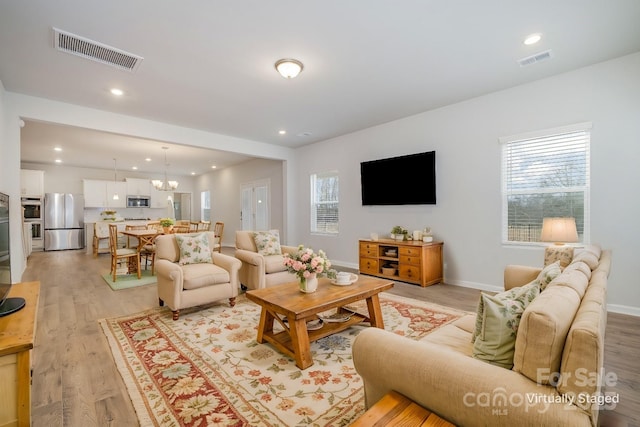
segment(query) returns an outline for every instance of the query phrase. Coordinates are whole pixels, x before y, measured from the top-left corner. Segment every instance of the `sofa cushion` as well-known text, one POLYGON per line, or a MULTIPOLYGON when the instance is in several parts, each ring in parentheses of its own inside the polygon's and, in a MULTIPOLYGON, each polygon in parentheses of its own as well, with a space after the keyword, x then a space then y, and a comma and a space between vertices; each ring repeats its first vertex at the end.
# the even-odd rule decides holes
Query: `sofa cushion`
POLYGON ((563 273, 550 282, 547 288, 555 286, 565 286, 570 288, 574 290, 581 299, 584 295, 586 290, 589 283, 588 277, 583 272, 578 269, 566 269, 563 273))
POLYGON ((568 266, 571 262, 573 258, 574 254, 574 248, 570 246, 564 245, 553 245, 545 248, 544 265, 546 266, 555 262, 559 261, 560 265, 563 269, 568 266))
POLYGON ((590 279, 592 274, 591 268, 584 262, 582 261, 576 261, 578 262, 573 262, 568 266, 565 268, 564 272, 575 270, 581 271, 585 276, 588 279, 590 279))
POLYGON ((514 370, 521 373, 533 381, 547 385, 552 378, 541 376, 542 372, 553 373, 559 372, 560 362, 567 334, 580 303, 580 298, 577 292, 569 286, 549 286, 525 309, 520 322, 515 344, 514 363, 514 370))
POLYGON ((230 283, 230 276, 228 271, 219 266, 212 264, 200 263, 202 264, 192 264, 183 266, 182 270, 183 278, 183 288, 186 290, 192 290, 216 284, 230 283))
POLYGON ((287 270, 284 264, 283 259, 284 259, 283 255, 270 255, 264 257, 265 265, 265 271, 267 274, 279 272, 287 270))
POLYGON ((598 265, 599 259, 597 255, 590 251, 585 250, 576 255, 571 263, 578 262, 583 262, 588 265, 591 270, 594 270, 598 265))
POLYGON ((270 230, 268 231, 259 231, 254 233, 254 240, 257 248, 257 252, 263 256, 274 255, 278 255, 282 254, 280 243, 279 234, 278 230, 270 230))
MULTIPOLYGON (((445 347, 465 355, 466 356, 471 356, 472 354, 473 346, 469 339, 470 332, 458 327, 455 322, 439 328, 425 336, 421 341, 445 347)), ((476 317, 470 314, 471 319, 476 317)))
POLYGON ((176 234, 175 236, 180 252, 179 264, 181 265, 205 263, 212 263, 211 250, 209 246, 209 239, 206 234, 202 233, 193 235, 189 234, 176 234))
POLYGON ((525 309, 540 293, 540 286, 537 279, 529 284, 521 287, 514 288, 508 291, 494 295, 489 295, 482 293, 479 301, 477 319, 481 323, 478 334, 475 338, 473 348, 473 357, 508 369, 512 369, 514 349, 520 318, 525 309))

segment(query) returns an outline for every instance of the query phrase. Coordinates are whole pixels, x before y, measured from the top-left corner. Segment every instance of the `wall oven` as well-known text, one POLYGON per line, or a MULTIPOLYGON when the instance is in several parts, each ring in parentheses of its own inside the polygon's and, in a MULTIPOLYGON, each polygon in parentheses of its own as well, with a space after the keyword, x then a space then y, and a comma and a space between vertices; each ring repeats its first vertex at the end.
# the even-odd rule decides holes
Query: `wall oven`
POLYGON ((40 198, 22 197, 21 201, 23 209, 23 217, 25 221, 33 221, 37 220, 42 221, 43 218, 42 199, 40 198))
POLYGON ((39 250, 43 249, 43 206, 44 208, 42 198, 34 197, 23 197, 21 200, 23 211, 23 219, 25 224, 31 224, 32 249, 39 250))

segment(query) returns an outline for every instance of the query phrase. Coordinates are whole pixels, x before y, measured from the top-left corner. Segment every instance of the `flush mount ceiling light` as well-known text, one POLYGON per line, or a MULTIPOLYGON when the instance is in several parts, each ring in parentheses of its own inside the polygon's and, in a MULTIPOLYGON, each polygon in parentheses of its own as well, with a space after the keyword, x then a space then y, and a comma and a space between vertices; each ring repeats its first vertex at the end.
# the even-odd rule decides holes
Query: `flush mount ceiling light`
POLYGON ((289 79, 294 78, 303 70, 304 66, 300 61, 293 59, 281 59, 276 62, 275 65, 276 70, 285 78, 289 79))
POLYGON ((525 38, 524 43, 526 45, 531 45, 535 44, 541 40, 541 34, 537 33, 529 35, 525 38))
POLYGON ((111 90, 110 88, 110 93, 115 96, 122 96, 124 93, 124 91, 118 88, 112 88, 111 90))
POLYGON ((178 186, 178 181, 168 181, 167 176, 167 168, 169 165, 167 161, 167 157, 166 150, 168 150, 168 147, 161 147, 165 152, 165 167, 164 180, 152 180, 151 182, 155 189, 161 191, 174 191, 178 186))

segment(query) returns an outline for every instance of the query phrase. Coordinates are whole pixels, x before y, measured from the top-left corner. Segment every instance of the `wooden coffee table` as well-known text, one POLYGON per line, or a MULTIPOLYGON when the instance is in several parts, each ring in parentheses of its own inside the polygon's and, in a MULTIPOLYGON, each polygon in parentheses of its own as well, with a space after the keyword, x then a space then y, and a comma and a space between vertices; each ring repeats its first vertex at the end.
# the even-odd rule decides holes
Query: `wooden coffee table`
POLYGON ((297 281, 268 288, 246 291, 247 298, 262 307, 257 339, 258 343, 269 342, 281 352, 293 358, 300 369, 305 369, 313 364, 309 343, 341 331, 355 324, 367 321, 374 327, 384 329, 382 314, 378 294, 393 287, 393 281, 360 275, 358 281, 348 286, 332 285, 327 278, 319 279, 318 290, 313 293, 304 293, 300 291, 297 281), (339 312, 349 311, 342 307, 360 300, 367 300, 368 316, 356 313, 351 316, 349 320, 342 322, 324 322, 321 329, 308 331, 306 322, 317 319, 319 313, 335 309, 339 312), (283 327, 282 331, 273 331, 276 320, 283 327))

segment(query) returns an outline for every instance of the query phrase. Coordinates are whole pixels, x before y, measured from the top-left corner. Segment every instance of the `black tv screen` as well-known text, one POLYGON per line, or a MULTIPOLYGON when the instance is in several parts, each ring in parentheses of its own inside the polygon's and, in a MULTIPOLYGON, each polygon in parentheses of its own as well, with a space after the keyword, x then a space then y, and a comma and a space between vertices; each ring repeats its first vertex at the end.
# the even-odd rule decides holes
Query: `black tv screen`
POLYGON ((435 151, 421 153, 371 161, 361 162, 361 177, 362 205, 403 205, 436 204, 436 174, 435 151))

